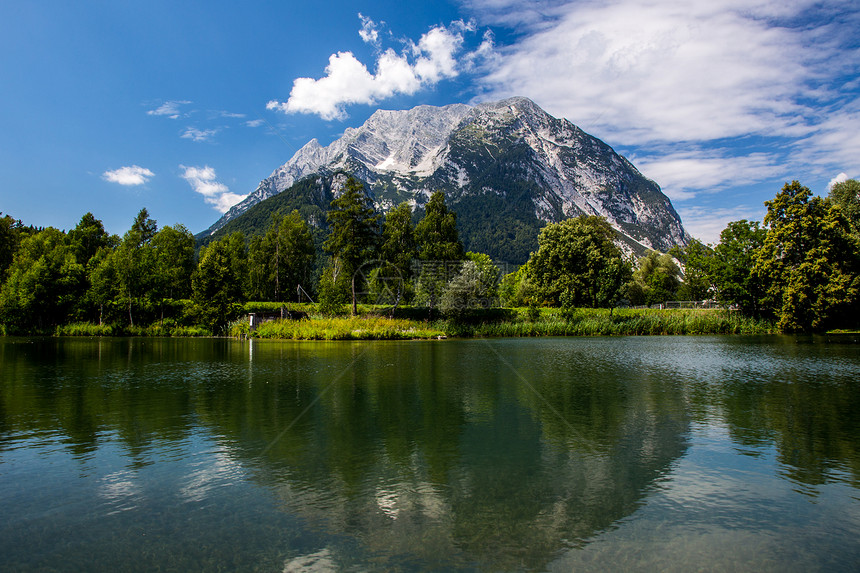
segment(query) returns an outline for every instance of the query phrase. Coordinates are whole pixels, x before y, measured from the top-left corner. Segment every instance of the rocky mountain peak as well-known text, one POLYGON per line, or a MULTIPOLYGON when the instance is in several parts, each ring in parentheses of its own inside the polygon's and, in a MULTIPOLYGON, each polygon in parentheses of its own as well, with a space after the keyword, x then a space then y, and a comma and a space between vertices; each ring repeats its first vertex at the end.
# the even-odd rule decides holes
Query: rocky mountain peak
POLYGON ((635 167, 600 140, 591 136, 567 120, 554 118, 527 97, 517 97, 470 106, 459 104, 437 107, 423 105, 403 111, 377 110, 362 126, 346 129, 342 137, 323 148, 314 138, 258 185, 257 189, 208 230, 213 232, 255 204, 285 190, 307 176, 347 172, 366 182, 379 208, 385 210, 404 200, 421 207, 434 190, 445 191, 453 209, 457 210, 466 246, 509 261, 521 261, 536 244, 537 231, 543 224, 582 214, 605 216, 618 231, 626 250, 640 252, 649 247, 664 251, 689 239, 677 214, 657 184, 641 175, 635 167), (469 244, 469 235, 495 238, 469 244))

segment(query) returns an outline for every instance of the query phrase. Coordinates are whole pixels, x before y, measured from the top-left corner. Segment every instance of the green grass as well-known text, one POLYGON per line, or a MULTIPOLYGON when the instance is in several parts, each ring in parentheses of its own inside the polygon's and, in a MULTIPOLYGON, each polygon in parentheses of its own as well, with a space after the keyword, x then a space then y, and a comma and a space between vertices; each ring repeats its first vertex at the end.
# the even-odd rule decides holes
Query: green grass
MULTIPOLYGON (((743 317, 739 313, 720 310, 674 309, 668 310, 631 309, 578 309, 566 314, 559 309, 542 308, 536 317, 526 308, 512 309, 479 315, 466 322, 443 319, 432 321, 417 319, 427 314, 426 308, 402 308, 397 312, 410 318, 389 318, 373 307, 362 307, 366 314, 358 317, 325 317, 314 313, 313 305, 288 304, 289 310, 306 312, 312 316, 309 320, 279 320, 263 323, 251 336, 260 338, 304 340, 402 340, 447 337, 511 337, 735 334, 773 334, 779 332, 772 322, 743 317)), ((99 325, 87 321, 55 327, 54 336, 158 336, 183 337, 213 336, 211 330, 198 326, 185 326, 167 319, 146 326, 99 325)), ((230 325, 229 335, 235 337, 249 336, 247 317, 243 315, 230 325)), ((256 312, 279 309, 282 303, 248 303, 256 312)), ((0 324, 0 335, 7 335, 5 326, 0 324)), ((841 330, 830 332, 836 334, 857 332, 841 330)))
POLYGON ((528 308, 512 310, 514 318, 507 320, 490 320, 465 323, 442 319, 431 322, 405 319, 393 319, 371 315, 360 317, 324 317, 316 315, 308 320, 278 320, 261 324, 253 333, 249 333, 246 319, 242 318, 231 324, 230 335, 236 337, 250 336, 260 338, 306 340, 373 340, 424 339, 441 337, 509 337, 576 336, 667 335, 741 334, 768 334, 777 332, 772 323, 743 317, 738 314, 720 310, 695 310, 689 309, 655 310, 617 309, 611 312, 607 309, 578 309, 565 315, 558 309, 541 309, 536 321, 530 318, 528 308))
POLYGON ((211 331, 202 327, 176 325, 169 321, 162 323, 156 323, 146 326, 122 326, 106 324, 102 325, 86 322, 73 323, 56 327, 54 336, 138 336, 191 337, 212 336, 211 331))
POLYGON ((422 322, 410 320, 373 316, 363 317, 316 317, 310 320, 277 320, 263 323, 252 333, 248 332, 247 322, 239 321, 231 325, 230 334, 237 337, 246 335, 257 338, 305 340, 401 340, 437 338, 446 335, 443 331, 433 328, 422 322))
POLYGON ((447 331, 449 335, 486 337, 509 336, 582 336, 669 335, 738 334, 766 334, 778 332, 772 323, 748 318, 722 310, 695 310, 689 309, 653 310, 615 309, 610 313, 610 309, 577 309, 566 316, 558 309, 541 309, 540 317, 533 322, 527 318, 527 309, 520 309, 516 321, 491 323, 459 327, 454 323, 447 331))

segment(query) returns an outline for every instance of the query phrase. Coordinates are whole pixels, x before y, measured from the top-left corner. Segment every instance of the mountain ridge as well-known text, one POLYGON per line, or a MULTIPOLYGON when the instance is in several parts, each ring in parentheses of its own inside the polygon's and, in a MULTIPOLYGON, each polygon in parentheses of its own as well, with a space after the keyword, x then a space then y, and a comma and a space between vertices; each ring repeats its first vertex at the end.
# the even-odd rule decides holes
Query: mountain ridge
POLYGON ((404 200, 420 208, 434 191, 443 190, 452 209, 458 212, 458 221, 466 248, 486 242, 484 252, 511 262, 522 261, 537 244, 537 232, 544 224, 583 214, 604 216, 616 228, 627 251, 640 252, 649 247, 665 251, 673 246, 686 244, 689 239, 674 208, 656 183, 642 176, 632 163, 603 142, 567 120, 552 117, 528 98, 517 97, 473 106, 454 104, 441 107, 421 106, 401 111, 377 110, 361 127, 345 129, 343 136, 324 148, 313 138, 261 183, 250 195, 199 236, 208 236, 258 203, 284 191, 310 175, 328 176, 338 172, 350 173, 366 183, 377 207, 384 212, 404 200), (515 238, 528 228, 534 236, 530 242, 515 238), (488 234, 496 237, 491 241, 478 240, 488 234))

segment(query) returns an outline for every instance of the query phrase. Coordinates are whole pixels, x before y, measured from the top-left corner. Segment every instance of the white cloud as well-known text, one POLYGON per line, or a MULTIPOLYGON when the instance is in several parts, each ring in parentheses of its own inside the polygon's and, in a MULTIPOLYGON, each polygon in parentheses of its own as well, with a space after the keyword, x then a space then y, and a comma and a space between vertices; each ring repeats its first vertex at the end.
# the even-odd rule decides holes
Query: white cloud
POLYGON ((552 112, 572 118, 578 123, 592 126, 631 145, 659 141, 703 141, 749 134, 798 135, 808 131, 809 108, 803 102, 825 56, 809 47, 810 30, 771 25, 769 18, 776 12, 767 2, 692 0, 683 3, 672 0, 618 0, 605 3, 582 2, 552 7, 555 18, 545 21, 524 39, 502 51, 503 56, 494 72, 485 79, 492 96, 528 95, 552 112))
POLYGON ((724 189, 764 181, 781 175, 786 171, 777 157, 766 153, 755 153, 739 156, 731 154, 728 150, 685 150, 661 155, 632 158, 637 167, 644 175, 660 184, 664 193, 674 201, 690 200, 700 192, 714 192, 724 189))
POLYGON ((127 186, 143 185, 147 182, 149 178, 154 177, 154 173, 148 169, 135 165, 130 166, 125 166, 115 170, 104 172, 102 176, 105 180, 127 186))
POLYGON ((232 207, 246 198, 248 194, 242 195, 231 192, 227 192, 217 196, 214 201, 207 198, 205 202, 212 204, 217 211, 221 213, 224 213, 232 207))
POLYGON ((720 233, 725 229, 729 222, 745 219, 755 221, 761 221, 764 215, 764 207, 752 208, 745 205, 741 205, 730 208, 717 208, 697 206, 685 207, 678 207, 677 210, 682 219, 685 229, 694 237, 707 244, 715 244, 719 242, 720 233))
POLYGON ((177 119, 183 115, 180 111, 180 107, 192 103, 191 101, 182 100, 178 101, 167 101, 157 108, 147 112, 148 115, 157 116, 166 116, 172 119, 177 119))
MULTIPOLYGON (((433 85, 444 79, 455 77, 459 74, 458 57, 462 57, 464 61, 473 62, 476 56, 462 53, 465 32, 474 32, 474 25, 458 21, 447 26, 434 27, 420 38, 417 44, 410 42, 403 53, 398 53, 390 48, 378 54, 374 74, 350 52, 339 52, 330 56, 324 77, 319 79, 307 78, 295 79, 288 102, 270 101, 266 109, 279 110, 285 113, 309 113, 316 114, 327 120, 343 119, 347 117, 345 106, 351 104, 372 104, 396 94, 410 95, 425 87, 433 85)), ((484 43, 481 48, 485 54, 493 45, 484 43)))
POLYGON ((380 41, 378 29, 379 25, 371 19, 359 13, 358 15, 362 23, 362 27, 359 33, 360 36, 364 42, 378 48, 380 47, 380 41))
POLYGON ((246 126, 254 128, 259 127, 265 124, 265 121, 262 119, 255 119, 253 120, 249 120, 245 122, 246 126))
POLYGON ((191 139, 192 141, 199 142, 206 141, 216 134, 218 130, 214 129, 201 130, 193 127, 188 127, 185 132, 181 136, 182 138, 191 139))
POLYGON ((227 186, 217 181, 217 176, 215 170, 209 166, 200 167, 179 165, 185 171, 179 176, 187 181, 193 190, 203 196, 206 203, 213 205, 215 209, 222 213, 226 212, 229 208, 244 199, 248 195, 241 195, 230 192, 227 186))
POLYGON ((808 136, 800 139, 794 144, 795 150, 792 159, 794 163, 816 167, 819 175, 823 177, 833 173, 835 169, 849 173, 860 173, 860 100, 835 111, 831 112, 815 127, 815 131, 808 136))
POLYGON ((832 190, 832 189, 836 184, 841 183, 846 181, 850 178, 846 173, 842 172, 832 179, 830 181, 827 187, 828 191, 832 190))

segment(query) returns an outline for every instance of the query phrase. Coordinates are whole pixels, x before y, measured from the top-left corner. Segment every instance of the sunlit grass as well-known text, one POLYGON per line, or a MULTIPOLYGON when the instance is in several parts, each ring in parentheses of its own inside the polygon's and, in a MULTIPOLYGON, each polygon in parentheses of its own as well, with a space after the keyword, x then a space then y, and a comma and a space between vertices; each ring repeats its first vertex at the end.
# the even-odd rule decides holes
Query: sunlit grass
POLYGON ((79 322, 66 325, 57 326, 54 332, 54 336, 80 336, 84 337, 107 336, 147 336, 156 337, 160 336, 169 337, 195 337, 212 336, 211 330, 198 326, 184 326, 171 323, 156 323, 146 326, 122 326, 107 324, 102 325, 86 322, 79 322))
POLYGON ((537 320, 529 320, 527 309, 519 309, 518 316, 515 321, 490 322, 473 325, 459 325, 455 323, 437 323, 437 327, 444 330, 451 336, 503 337, 562 336, 675 335, 734 334, 766 334, 778 332, 771 322, 758 320, 721 310, 674 309, 670 310, 630 309, 577 309, 565 315, 558 309, 542 309, 537 320))
POLYGON ((374 316, 364 317, 319 317, 308 320, 278 320, 262 323, 252 332, 248 332, 247 323, 237 323, 232 326, 230 332, 233 336, 247 335, 252 337, 263 338, 302 340, 400 340, 437 338, 446 334, 442 331, 434 328, 425 323, 417 321, 374 316))

